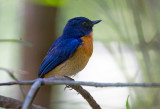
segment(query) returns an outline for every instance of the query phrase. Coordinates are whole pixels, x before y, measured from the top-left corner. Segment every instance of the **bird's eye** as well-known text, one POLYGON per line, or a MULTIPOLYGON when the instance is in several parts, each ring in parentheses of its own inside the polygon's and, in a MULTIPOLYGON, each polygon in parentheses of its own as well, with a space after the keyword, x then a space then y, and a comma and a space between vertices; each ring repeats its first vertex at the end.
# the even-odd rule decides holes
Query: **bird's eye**
POLYGON ((87 22, 83 22, 82 25, 86 27, 88 26, 88 23, 87 22))

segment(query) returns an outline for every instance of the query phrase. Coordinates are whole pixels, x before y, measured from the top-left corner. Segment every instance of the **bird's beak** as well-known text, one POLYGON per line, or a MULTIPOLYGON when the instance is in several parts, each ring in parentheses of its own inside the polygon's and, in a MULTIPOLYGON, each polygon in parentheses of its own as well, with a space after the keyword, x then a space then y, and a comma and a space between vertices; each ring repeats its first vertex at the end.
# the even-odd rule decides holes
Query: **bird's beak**
POLYGON ((103 20, 94 20, 96 21, 91 21, 93 22, 92 25, 94 25, 102 21, 103 20))

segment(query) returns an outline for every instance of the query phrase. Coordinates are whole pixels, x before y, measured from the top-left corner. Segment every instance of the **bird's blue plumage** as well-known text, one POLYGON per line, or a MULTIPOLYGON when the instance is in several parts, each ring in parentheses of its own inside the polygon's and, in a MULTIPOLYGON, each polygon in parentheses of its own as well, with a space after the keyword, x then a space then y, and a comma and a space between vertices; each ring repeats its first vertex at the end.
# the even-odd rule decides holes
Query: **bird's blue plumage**
POLYGON ((81 43, 81 40, 80 39, 70 38, 66 38, 68 39, 61 37, 60 37, 52 46, 48 52, 47 55, 43 61, 39 71, 39 77, 42 77, 47 73, 57 66, 61 63, 65 61, 66 60, 71 57, 81 43))
MULTIPOLYGON (((76 17, 71 19, 70 19, 66 25, 63 31, 62 36, 55 41, 49 50, 41 65, 38 75, 42 78, 43 77, 52 70, 54 69, 61 64, 67 60, 69 60, 73 55, 76 51, 79 46, 79 45, 83 45, 83 42, 81 38, 84 36, 88 36, 92 31, 92 29, 93 25, 101 21, 101 20, 92 21, 87 18, 83 17, 76 17)), ((84 39, 88 40, 87 38, 84 39)), ((91 36, 90 38, 92 38, 91 36)), ((90 41, 92 41, 91 39, 90 41)), ((87 40, 86 42, 88 42, 87 40)), ((87 47, 86 45, 85 47, 87 47)), ((74 67, 73 68, 74 70, 74 67)))

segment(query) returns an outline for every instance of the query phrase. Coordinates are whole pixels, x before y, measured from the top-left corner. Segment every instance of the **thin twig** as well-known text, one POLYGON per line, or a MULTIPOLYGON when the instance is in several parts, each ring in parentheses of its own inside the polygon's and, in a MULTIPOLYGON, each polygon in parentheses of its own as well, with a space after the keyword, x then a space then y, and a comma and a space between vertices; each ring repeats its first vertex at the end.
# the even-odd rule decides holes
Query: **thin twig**
POLYGON ((5 42, 7 42, 18 43, 26 45, 30 47, 32 47, 32 44, 23 40, 19 39, 0 39, 0 43, 5 42))
MULTIPOLYGON (((42 85, 81 85, 86 86, 101 87, 149 87, 158 88, 160 87, 160 83, 103 83, 93 82, 77 81, 72 81, 68 80, 64 77, 54 77, 46 79, 41 79, 42 81, 42 85)), ((17 81, 2 83, 0 83, 0 86, 13 85, 31 85, 37 80, 35 79, 36 80, 22 81, 17 81)))
POLYGON ((75 90, 83 96, 83 99, 84 97, 92 108, 93 109, 101 109, 100 105, 98 104, 90 94, 89 92, 79 85, 68 85, 75 90))
POLYGON ((82 95, 87 101, 93 109, 101 109, 100 107, 89 93, 80 86, 81 85, 87 86, 102 87, 154 87, 160 87, 160 83, 104 83, 90 82, 78 81, 74 81, 64 77, 53 77, 51 78, 39 78, 34 80, 26 81, 17 81, 4 83, 0 83, 0 86, 13 85, 33 85, 27 96, 22 109, 28 109, 32 102, 36 94, 36 93, 41 85, 68 85, 74 89, 82 95))
MULTIPOLYGON (((0 95, 0 107, 12 109, 21 109, 23 102, 15 99, 3 96, 0 95)), ((31 108, 34 109, 46 109, 46 108, 36 105, 32 104, 34 105, 31 105, 31 108)))
MULTIPOLYGON (((19 81, 13 74, 14 71, 12 70, 8 70, 10 69, 0 67, 0 70, 2 70, 6 72, 13 80, 18 81, 19 81)), ((23 90, 23 88, 20 84, 19 87, 22 94, 23 99, 25 99, 25 94, 23 90)))
POLYGON ((41 79, 37 79, 33 85, 32 86, 26 97, 26 98, 22 107, 22 109, 29 109, 29 108, 31 105, 35 97, 36 93, 37 93, 39 88, 40 88, 42 81, 41 83, 41 79))
MULTIPOLYGON (((36 93, 40 87, 43 82, 44 85, 45 81, 42 82, 42 80, 47 80, 52 81, 49 79, 42 79, 38 78, 32 86, 27 96, 26 97, 25 101, 23 105, 22 109, 28 109, 33 101, 35 96, 36 96, 36 93)), ((101 109, 99 105, 90 94, 89 92, 84 89, 79 85, 70 85, 70 87, 72 87, 74 89, 83 96, 84 100, 85 98, 89 104, 92 108, 93 109, 101 109)), ((60 80, 71 81, 75 81, 72 79, 61 77, 60 80)), ((53 78, 57 80, 58 78, 54 77, 56 78, 53 78)))

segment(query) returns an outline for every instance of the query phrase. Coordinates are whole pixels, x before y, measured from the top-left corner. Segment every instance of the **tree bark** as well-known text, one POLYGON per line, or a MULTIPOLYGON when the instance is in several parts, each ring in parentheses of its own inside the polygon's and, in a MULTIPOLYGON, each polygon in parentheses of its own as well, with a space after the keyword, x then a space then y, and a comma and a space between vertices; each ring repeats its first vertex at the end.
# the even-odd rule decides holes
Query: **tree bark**
MULTIPOLYGON (((24 15, 24 38, 23 40, 27 41, 33 44, 33 47, 23 47, 22 50, 22 69, 29 72, 28 75, 22 75, 20 79, 23 80, 30 80, 34 79, 38 77, 38 71, 42 61, 47 52, 54 41, 55 41, 56 37, 55 32, 56 16, 57 8, 53 7, 41 6, 34 4, 26 2, 25 4, 24 15)), ((49 107, 50 96, 51 92, 51 86, 45 86, 40 89, 40 90, 34 101, 34 103, 45 107, 49 107)), ((25 91, 27 94, 29 87, 27 87, 25 91)))

